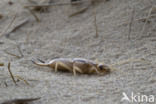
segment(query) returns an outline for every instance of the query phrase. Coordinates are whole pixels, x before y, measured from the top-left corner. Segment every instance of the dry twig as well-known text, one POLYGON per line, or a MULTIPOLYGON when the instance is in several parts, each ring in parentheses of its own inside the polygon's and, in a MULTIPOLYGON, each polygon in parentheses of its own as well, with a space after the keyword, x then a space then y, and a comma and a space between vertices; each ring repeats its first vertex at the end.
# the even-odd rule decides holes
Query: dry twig
POLYGON ((11 71, 10 67, 11 65, 9 61, 8 66, 8 70, 10 75, 12 79, 16 86, 17 84, 15 80, 15 76, 18 80, 20 80, 24 81, 25 84, 30 85, 28 82, 28 81, 21 77, 17 75, 14 76, 11 71))
POLYGON ((3 17, 2 13, 1 15, 0 13, 0 19, 4 18, 3 17))
POLYGON ((2 34, 0 36, 1 37, 6 34, 6 33, 13 23, 15 21, 17 14, 15 14, 15 15, 9 25, 8 25, 6 29, 5 28, 3 33, 2 31, 2 34))
POLYGON ((21 49, 19 45, 16 45, 18 50, 20 54, 20 57, 23 57, 24 56, 21 49))
POLYGON ((8 87, 8 85, 5 81, 4 83, 5 87, 8 87))
POLYGON ((145 29, 146 23, 147 25, 148 20, 150 17, 151 13, 153 9, 153 5, 148 12, 148 14, 144 24, 142 29, 141 34, 142 35, 145 29))
POLYGON ((18 58, 21 58, 21 56, 16 55, 5 50, 4 51, 4 52, 12 56, 14 56, 18 58))
POLYGON ((133 8, 130 21, 129 26, 128 38, 130 41, 130 37, 132 28, 133 19, 134 21, 135 8, 133 8))
POLYGON ((65 5, 78 4, 82 2, 80 1, 71 3, 67 2, 69 3, 62 3, 48 4, 37 4, 37 3, 30 0, 28 1, 34 4, 32 5, 28 5, 23 7, 29 10, 28 11, 33 15, 33 17, 37 20, 35 21, 40 22, 40 20, 34 12, 35 11, 41 11, 47 9, 49 7, 54 6, 58 6, 65 5), (32 9, 29 8, 34 8, 32 9))
POLYGON ((24 81, 25 84, 30 85, 27 80, 26 80, 23 78, 19 76, 15 75, 14 77, 15 77, 20 80, 24 81))
POLYGON ((6 50, 4 50, 4 52, 12 56, 14 56, 18 58, 22 58, 24 56, 21 49, 19 45, 15 44, 17 48, 20 55, 17 55, 13 53, 9 52, 6 50))
POLYGON ((29 32, 26 34, 26 38, 25 43, 28 43, 29 41, 31 32, 29 32))
POLYGON ((0 104, 28 104, 28 103, 33 101, 38 100, 41 98, 39 97, 37 98, 31 98, 27 99, 29 98, 20 99, 16 99, 5 101, 2 103, 0 104))
POLYGON ((85 7, 69 15, 69 17, 72 17, 82 13, 86 11, 89 7, 88 5, 87 7, 85 7))
POLYGON ((31 9, 27 8, 26 8, 32 15, 38 23, 39 21, 40 23, 40 19, 38 17, 31 9))
POLYGON ((94 12, 94 24, 96 33, 96 37, 100 36, 98 34, 98 29, 96 16, 96 9, 94 12))
POLYGON ((0 63, 0 66, 4 66, 4 63, 0 63))
MULTIPOLYGON (((26 9, 30 9, 30 13, 31 11, 35 17, 36 16, 34 12, 34 11, 39 12, 43 12, 48 11, 48 7, 33 7, 32 9, 28 8, 26 9)), ((39 3, 38 2, 30 0, 28 0, 29 2, 35 5, 40 5, 38 4, 41 3, 39 4, 43 4, 45 1, 46 0, 42 1, 40 2, 42 3, 39 2, 39 3)), ((49 2, 48 3, 49 5, 49 2)))
POLYGON ((13 28, 8 32, 3 35, 6 35, 6 37, 9 37, 11 32, 13 32, 20 28, 22 26, 26 24, 27 22, 28 24, 29 19, 26 19, 22 21, 13 28))
POLYGON ((43 7, 41 8, 45 7, 58 6, 69 5, 74 4, 78 4, 83 2, 81 1, 76 1, 78 2, 68 3, 70 2, 62 3, 57 3, 49 4, 35 5, 30 5, 24 6, 25 8, 36 7, 43 7))
MULTIPOLYGON (((136 19, 133 21, 140 21, 145 22, 147 20, 148 23, 150 21, 146 19, 148 18, 147 17, 143 17, 141 18, 136 19)), ((131 23, 129 22, 124 22, 118 25, 117 26, 127 25, 131 23)), ((156 17, 156 15, 150 15, 149 19, 150 18, 156 17)))
POLYGON ((15 85, 17 85, 17 84, 13 75, 10 68, 11 65, 9 61, 8 66, 8 70, 11 77, 15 85))
POLYGON ((37 2, 32 0, 29 0, 27 1, 33 4, 37 4, 37 2))

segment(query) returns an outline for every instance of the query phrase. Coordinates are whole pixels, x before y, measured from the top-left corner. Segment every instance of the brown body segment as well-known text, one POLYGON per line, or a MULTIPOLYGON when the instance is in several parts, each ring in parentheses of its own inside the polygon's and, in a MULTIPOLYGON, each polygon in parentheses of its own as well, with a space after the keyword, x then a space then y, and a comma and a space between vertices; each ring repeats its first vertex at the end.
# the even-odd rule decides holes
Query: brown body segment
MULTIPOLYGON (((86 74, 93 74, 98 73, 97 69, 96 68, 97 64, 95 64, 95 63, 88 60, 88 61, 83 59, 79 59, 78 58, 74 59, 74 64, 73 65, 77 70, 79 73, 86 74)), ((73 67, 73 69, 74 69, 74 68, 73 67)))
POLYGON ((73 65, 73 61, 71 60, 60 58, 59 59, 55 59, 50 62, 49 63, 49 67, 50 67, 56 70, 55 71, 56 73, 58 70, 61 71, 67 71, 72 72, 73 65))

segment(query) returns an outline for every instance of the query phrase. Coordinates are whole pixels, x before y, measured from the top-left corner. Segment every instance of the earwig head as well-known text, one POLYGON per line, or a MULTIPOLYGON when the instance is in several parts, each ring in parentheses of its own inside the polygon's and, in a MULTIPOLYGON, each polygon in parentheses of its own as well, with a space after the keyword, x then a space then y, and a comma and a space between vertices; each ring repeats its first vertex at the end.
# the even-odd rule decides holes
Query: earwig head
POLYGON ((97 67, 98 72, 101 74, 109 73, 111 70, 112 69, 108 66, 103 64, 98 64, 97 67))

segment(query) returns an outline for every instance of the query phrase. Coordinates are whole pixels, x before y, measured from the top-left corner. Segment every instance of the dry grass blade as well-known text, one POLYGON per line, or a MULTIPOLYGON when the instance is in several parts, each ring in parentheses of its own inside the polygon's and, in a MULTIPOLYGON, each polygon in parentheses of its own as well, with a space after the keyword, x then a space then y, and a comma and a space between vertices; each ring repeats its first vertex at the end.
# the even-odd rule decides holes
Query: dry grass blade
POLYGON ((18 58, 21 58, 21 56, 16 55, 5 50, 4 52, 12 56, 14 56, 18 58))
POLYGON ((0 19, 4 18, 3 17, 2 13, 1 15, 0 13, 0 19))
MULTIPOLYGON (((143 17, 141 18, 136 19, 133 21, 138 21, 145 22, 147 20, 148 23, 147 17, 143 17)), ((124 22, 118 25, 117 26, 127 25, 131 23, 129 22, 124 22)), ((150 18, 156 17, 156 15, 152 14, 154 15, 150 15, 149 19, 150 18)))
POLYGON ((12 56, 14 56, 18 58, 22 58, 24 56, 21 49, 19 45, 16 45, 17 48, 20 55, 18 55, 11 53, 6 50, 4 50, 4 52, 12 56))
POLYGON ((100 36, 98 34, 98 29, 97 22, 96 13, 96 9, 93 14, 94 14, 94 24, 96 33, 96 37, 100 36))
POLYGON ((131 17, 129 25, 129 27, 128 38, 130 41, 130 37, 132 28, 133 19, 134 20, 135 9, 135 7, 132 11, 131 17))
POLYGON ((17 84, 13 75, 10 68, 11 65, 9 61, 8 66, 8 70, 11 77, 15 85, 17 85, 17 84))
POLYGON ((149 11, 146 19, 144 24, 140 35, 142 35, 145 29, 146 24, 148 23, 148 19, 150 18, 152 10, 153 10, 153 6, 152 6, 149 11))
POLYGON ((33 4, 37 4, 37 2, 32 0, 26 0, 29 2, 33 4))
POLYGON ((38 100, 41 98, 39 97, 37 98, 26 98, 20 99, 16 99, 5 101, 2 103, 0 104, 28 104, 28 103, 33 101, 38 100))
POLYGON ((32 15, 38 23, 39 21, 40 23, 40 19, 38 17, 31 9, 27 8, 26 8, 32 15))
POLYGON ((14 77, 15 77, 20 80, 24 81, 25 84, 30 85, 27 80, 26 80, 23 78, 19 76, 15 75, 14 77))
POLYGON ((6 37, 9 37, 10 33, 15 31, 25 24, 28 23, 29 19, 26 19, 22 21, 13 28, 8 32, 3 35, 6 35, 6 37))
POLYGON ((1 37, 6 34, 6 33, 13 23, 15 21, 17 14, 15 14, 15 15, 9 25, 8 25, 6 29, 5 28, 3 33, 2 31, 2 34, 0 36, 1 37))
POLYGON ((76 1, 78 2, 68 3, 70 2, 62 3, 57 3, 49 4, 35 5, 30 5, 24 6, 25 8, 36 7, 46 7, 57 6, 68 5, 75 4, 79 4, 83 2, 81 1, 76 1))
POLYGON ((88 5, 87 7, 85 7, 81 9, 80 10, 73 13, 68 16, 71 17, 72 17, 82 13, 86 11, 89 7, 88 5))
POLYGON ((25 43, 29 43, 31 32, 28 32, 26 36, 26 38, 25 43))
POLYGON ((20 54, 20 58, 22 58, 24 56, 21 49, 19 45, 17 45, 17 48, 20 54))
POLYGON ((8 85, 5 81, 4 83, 5 87, 8 87, 8 85))

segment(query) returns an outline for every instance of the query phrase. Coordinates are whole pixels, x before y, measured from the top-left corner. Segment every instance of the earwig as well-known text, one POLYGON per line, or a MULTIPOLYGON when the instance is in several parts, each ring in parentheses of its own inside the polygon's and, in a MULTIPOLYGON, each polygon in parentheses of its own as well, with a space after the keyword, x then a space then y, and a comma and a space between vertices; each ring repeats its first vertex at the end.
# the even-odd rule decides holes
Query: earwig
POLYGON ((41 99, 39 98, 32 98, 28 99, 15 99, 6 101, 0 104, 28 104, 30 102, 41 99))
POLYGON ((40 62, 37 62, 33 60, 32 61, 34 64, 42 66, 46 66, 51 68, 55 70, 56 73, 58 70, 61 71, 68 71, 74 74, 75 77, 77 73, 84 74, 97 74, 102 75, 110 72, 111 70, 111 68, 109 66, 102 64, 97 63, 93 61, 81 58, 72 58, 74 59, 66 58, 58 58, 54 59, 50 61, 47 63, 39 59, 37 60, 40 62))

